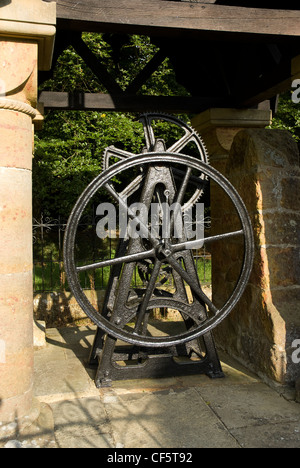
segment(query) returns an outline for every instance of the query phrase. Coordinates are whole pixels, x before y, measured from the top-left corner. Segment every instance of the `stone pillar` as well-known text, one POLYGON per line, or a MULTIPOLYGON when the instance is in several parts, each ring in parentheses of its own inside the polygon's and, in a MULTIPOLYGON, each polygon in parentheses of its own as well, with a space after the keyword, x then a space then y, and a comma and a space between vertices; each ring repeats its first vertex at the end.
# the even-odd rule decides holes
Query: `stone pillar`
POLYGON ((33 136, 33 120, 37 113, 35 109, 37 102, 37 76, 38 66, 42 69, 48 69, 51 64, 55 31, 56 14, 55 3, 46 3, 41 0, 12 0, 0 8, 0 187, 0 371, 0 420, 3 432, 3 424, 22 419, 30 413, 33 406, 33 303, 32 280, 32 178, 33 136))
MULTIPOLYGON (((276 382, 293 384, 300 376, 297 351, 300 335, 299 301, 300 297, 300 240, 299 236, 300 206, 300 183, 299 152, 296 144, 288 132, 263 129, 270 124, 270 112, 258 110, 237 110, 213 109, 195 117, 193 124, 204 139, 211 157, 211 164, 228 178, 238 190, 246 205, 252 221, 255 237, 255 258, 254 267, 249 284, 241 301, 229 317, 216 328, 215 335, 218 345, 259 374, 276 382)), ((232 287, 234 267, 242 255, 241 247, 228 241, 225 247, 212 246, 212 256, 213 268, 212 274, 213 300, 218 306, 222 305, 232 287), (224 271, 229 261, 232 265, 228 272, 224 271)), ((219 188, 212 185, 211 214, 216 230, 223 232, 231 231, 229 207, 228 202, 219 188)))
POLYGON ((258 373, 276 382, 293 385, 300 376, 298 353, 300 333, 299 303, 300 299, 300 244, 299 227, 300 217, 300 172, 298 147, 289 132, 274 130, 249 130, 239 132, 232 145, 226 170, 227 175, 244 200, 252 220, 255 238, 256 249, 253 273, 244 296, 233 314, 223 323, 218 331, 219 337, 231 354, 238 356, 258 373))
POLYGON ((246 109, 248 110, 213 108, 198 115, 194 118, 192 123, 194 128, 200 133, 205 142, 209 152, 211 165, 224 174, 230 151, 234 138, 242 129, 251 128, 264 128, 272 123, 272 112, 268 110, 246 109))

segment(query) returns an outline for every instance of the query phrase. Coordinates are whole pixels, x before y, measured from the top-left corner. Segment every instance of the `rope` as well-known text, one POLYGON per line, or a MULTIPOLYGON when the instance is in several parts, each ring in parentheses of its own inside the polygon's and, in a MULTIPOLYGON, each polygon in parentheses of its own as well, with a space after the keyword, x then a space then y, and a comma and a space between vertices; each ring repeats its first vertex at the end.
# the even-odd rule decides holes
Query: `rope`
POLYGON ((23 113, 30 116, 32 119, 36 117, 37 113, 37 112, 34 108, 27 104, 20 101, 7 99, 5 98, 0 98, 0 109, 9 110, 23 113))

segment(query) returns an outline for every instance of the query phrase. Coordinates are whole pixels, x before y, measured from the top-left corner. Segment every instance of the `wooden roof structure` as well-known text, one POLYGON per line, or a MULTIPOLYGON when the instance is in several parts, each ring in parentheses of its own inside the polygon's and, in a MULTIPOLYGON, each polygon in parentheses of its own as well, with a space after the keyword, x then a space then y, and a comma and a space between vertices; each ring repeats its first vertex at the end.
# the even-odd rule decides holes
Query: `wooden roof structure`
MULTIPOLYGON (((249 108, 258 106, 265 101, 270 101, 273 108, 278 94, 290 88, 293 80, 300 76, 300 12, 293 1, 288 0, 276 2, 277 7, 270 7, 270 2, 264 0, 87 0, 57 0, 57 36, 54 63, 65 48, 71 44, 107 90, 107 94, 76 94, 43 92, 40 98, 48 109, 74 109, 132 111, 199 112, 211 107, 249 108), (140 34, 150 36, 152 42, 159 47, 159 51, 150 61, 124 92, 108 73, 104 62, 100 62, 80 37, 82 32, 97 32, 118 35, 140 34), (136 93, 167 56, 169 57, 175 71, 177 81, 190 92, 190 97, 145 96, 136 93)), ((45 79, 50 75, 44 74, 41 79, 45 79)))

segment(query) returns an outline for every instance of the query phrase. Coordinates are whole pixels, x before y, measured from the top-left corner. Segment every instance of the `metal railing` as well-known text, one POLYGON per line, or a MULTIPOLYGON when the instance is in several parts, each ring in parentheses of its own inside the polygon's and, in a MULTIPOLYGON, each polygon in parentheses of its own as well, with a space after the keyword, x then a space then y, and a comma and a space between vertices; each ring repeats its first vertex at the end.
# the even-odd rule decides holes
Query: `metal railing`
MULTIPOLYGON (((33 218, 33 283, 34 293, 50 292, 57 291, 67 291, 69 290, 64 270, 63 255, 63 239, 67 221, 60 217, 54 218, 47 217, 42 214, 39 220, 33 218)), ((102 240, 97 237, 96 230, 97 220, 93 213, 81 220, 79 227, 78 241, 77 246, 78 266, 94 263, 101 260, 113 258, 116 250, 118 240, 109 238, 102 240)), ((97 290, 106 289, 110 275, 111 267, 101 268, 101 269, 82 272, 80 275, 81 286, 85 289, 97 290)), ((205 285, 211 285, 211 255, 204 248, 194 252, 195 263, 201 283, 205 285)), ((139 275, 139 270, 137 267, 134 277, 134 286, 143 286, 143 275, 139 275)))

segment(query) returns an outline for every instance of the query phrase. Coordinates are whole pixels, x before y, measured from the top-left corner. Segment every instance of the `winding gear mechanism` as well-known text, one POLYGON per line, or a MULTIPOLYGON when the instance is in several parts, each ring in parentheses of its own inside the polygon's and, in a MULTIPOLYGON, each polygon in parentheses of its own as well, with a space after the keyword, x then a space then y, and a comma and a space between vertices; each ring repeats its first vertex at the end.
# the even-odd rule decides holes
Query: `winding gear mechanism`
POLYGON ((86 189, 78 200, 70 216, 64 240, 65 268, 70 288, 83 310, 98 327, 90 359, 92 363, 98 364, 96 386, 109 386, 113 380, 154 377, 188 373, 193 374, 204 373, 213 378, 222 377, 223 373, 213 340, 212 331, 233 309, 243 294, 251 273, 254 253, 252 228, 244 203, 230 182, 209 165, 209 158, 204 144, 197 132, 186 124, 171 116, 158 114, 145 114, 140 117, 146 145, 139 155, 113 147, 106 148, 103 159, 104 170, 86 189), (129 220, 125 235, 120 235, 114 258, 102 260, 79 267, 76 260, 76 241, 81 219, 87 206, 99 191, 103 192, 129 220), (195 254, 204 246, 228 242, 240 243, 243 251, 241 262, 235 285, 224 304, 216 304, 209 296, 201 283, 201 278, 195 260, 195 254), (214 219, 207 227, 204 208, 205 195, 212 181, 232 203, 231 216, 235 217, 233 231, 224 233, 214 231, 214 219), (103 307, 98 311, 87 298, 80 283, 80 272, 110 267, 110 276, 103 307), (172 141, 167 147, 166 140, 158 135, 168 125, 172 141), (132 224, 136 227, 139 235, 131 235, 132 224), (140 207, 144 207, 146 215, 141 216, 140 207), (174 318, 165 321, 165 316, 174 318))

